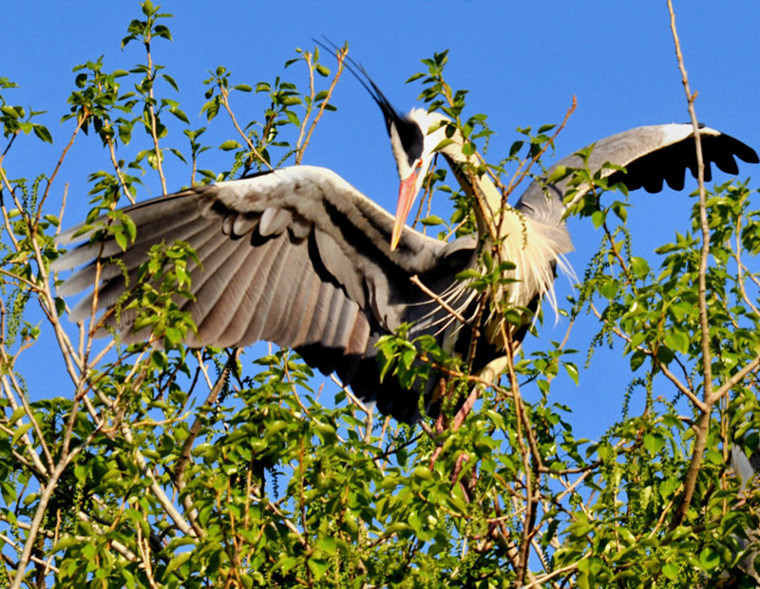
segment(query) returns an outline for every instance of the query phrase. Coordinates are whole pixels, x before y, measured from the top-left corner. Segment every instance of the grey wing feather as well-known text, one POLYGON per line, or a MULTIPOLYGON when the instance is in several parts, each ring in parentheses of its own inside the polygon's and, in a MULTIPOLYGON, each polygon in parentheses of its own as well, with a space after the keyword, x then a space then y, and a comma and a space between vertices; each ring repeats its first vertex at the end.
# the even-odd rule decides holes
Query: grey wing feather
MULTIPOLYGON (((668 124, 635 128, 603 139, 592 145, 588 163, 589 170, 593 173, 600 169, 607 163, 625 167, 627 174, 608 168, 602 172, 602 176, 608 176, 611 183, 623 182, 631 191, 643 187, 650 192, 656 192, 662 189, 664 180, 673 189, 682 189, 684 185, 684 173, 688 168, 695 178, 697 174, 696 159, 692 124, 668 124)), ((562 200, 569 187, 570 178, 565 178, 549 185, 541 181, 533 181, 515 206, 532 218, 548 225, 558 225, 562 223, 566 207, 562 200)), ((758 155, 753 149, 733 137, 703 126, 700 131, 705 167, 705 180, 711 180, 710 164, 713 163, 724 172, 734 174, 739 171, 734 157, 750 163, 758 163, 758 155)), ((550 169, 546 177, 551 177, 553 172, 563 168, 578 168, 584 165, 580 156, 574 154, 563 159, 550 169)), ((581 185, 572 202, 578 201, 589 188, 581 185)))
MULTIPOLYGON (((364 388, 355 392, 369 401, 380 392, 374 346, 379 335, 392 332, 401 322, 415 319, 434 303, 408 281, 413 274, 429 275, 444 266, 464 267, 476 249, 473 241, 448 246, 407 228, 396 251, 388 249, 394 218, 329 170, 302 165, 232 182, 195 188, 123 209, 137 227, 137 239, 123 252, 112 238, 78 245, 53 263, 52 270, 79 269, 59 287, 60 294, 71 295, 93 286, 99 271, 98 310, 112 308, 136 282, 135 274, 153 245, 183 240, 194 248, 201 264, 187 263, 194 300, 178 299, 178 304, 191 315, 199 331, 188 338, 188 345, 241 346, 263 339, 298 349, 315 366, 357 380, 364 388), (99 269, 94 259, 103 261, 99 269)), ((407 421, 416 414, 416 396, 399 399, 400 390, 392 391, 377 401, 388 411, 407 421)), ((148 336, 132 329, 136 312, 129 310, 110 320, 128 343, 148 336)), ((89 317, 94 299, 90 292, 71 313, 75 321, 89 317)), ((74 228, 61 237, 64 243, 87 238, 74 228)))

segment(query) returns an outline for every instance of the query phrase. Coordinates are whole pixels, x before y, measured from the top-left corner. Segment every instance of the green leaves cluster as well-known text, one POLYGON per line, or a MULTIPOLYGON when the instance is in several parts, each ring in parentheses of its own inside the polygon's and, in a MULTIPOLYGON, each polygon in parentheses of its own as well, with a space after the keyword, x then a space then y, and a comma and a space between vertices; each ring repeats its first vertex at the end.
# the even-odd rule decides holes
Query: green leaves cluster
MULTIPOLYGON (((57 168, 32 180, 16 179, 1 159, 0 330, 0 583, 11 586, 152 587, 395 586, 710 587, 724 581, 751 587, 760 505, 756 481, 739 479, 729 465, 736 449, 755 459, 760 437, 757 391, 760 225, 757 188, 735 182, 711 188, 706 201, 711 245, 704 296, 699 294, 701 233, 699 204, 694 205, 692 224, 652 254, 638 249, 628 221, 628 196, 598 195, 611 187, 599 170, 560 170, 597 189, 577 206, 602 238, 566 314, 580 322, 588 314, 599 329, 586 357, 593 363, 598 346, 612 346, 630 359, 630 382, 623 391, 585 378, 570 347, 583 345, 569 333, 567 342, 540 341, 536 350, 511 357, 501 383, 478 383, 464 358, 450 358, 430 336, 408 343, 403 331, 378 343, 386 373, 422 388, 432 374, 448 374, 440 416, 411 427, 383 418, 342 389, 322 384, 294 353, 257 347, 247 352, 188 349, 182 344, 195 328, 179 306, 192 293, 188 267, 198 261, 184 243, 157 245, 114 313, 77 332, 64 328, 65 301, 58 297, 48 267, 58 254, 59 213, 50 205, 51 190, 61 192, 57 168), (600 439, 588 440, 571 416, 589 408, 567 406, 557 387, 580 386, 589 403, 623 403, 622 415, 600 439), (97 328, 112 325, 119 313, 136 313, 136 324, 156 346, 92 339, 97 328), (60 380, 43 391, 30 384, 29 362, 41 348, 59 359, 60 380), (477 385, 478 400, 463 422, 456 413, 477 385), (701 304, 709 328, 708 355, 702 345, 701 304), (705 394, 705 367, 710 367, 712 394, 705 394)), ((342 66, 332 75, 315 52, 300 51, 288 64, 298 79, 237 83, 222 65, 207 78, 203 110, 209 127, 225 123, 229 138, 217 146, 230 164, 221 172, 199 167, 212 153, 206 128, 190 129, 175 79, 153 60, 156 39, 172 41, 167 15, 147 0, 121 43, 129 51, 142 51, 142 64, 108 71, 103 57, 77 67, 59 144, 86 141, 78 132, 94 132, 104 151, 91 176, 91 210, 81 231, 96 240, 108 233, 121 248, 139 237, 130 218, 116 209, 147 179, 164 183, 167 166, 180 166, 189 184, 216 180, 300 159, 329 101, 342 66), (260 118, 240 122, 235 99, 240 93, 264 99, 260 118)), ((424 61, 422 99, 452 118, 451 132, 461 134, 475 177, 488 174, 508 199, 521 178, 539 175, 541 155, 552 145, 552 126, 521 129, 504 159, 494 166, 481 161, 490 133, 483 115, 467 116, 464 91, 453 91, 443 79, 446 52, 424 61)), ((14 83, 0 78, 0 114, 6 154, 18 141, 52 143, 53 134, 39 122, 40 112, 10 104, 14 83)), ((512 287, 514 264, 486 246, 480 267, 460 276, 480 294, 512 287)), ((425 223, 459 234, 475 231, 471 197, 442 185, 446 174, 438 172, 429 185, 453 197, 454 213, 447 223, 431 215, 425 223)), ((503 304, 485 310, 501 318, 510 331, 535 328, 531 311, 503 304)))

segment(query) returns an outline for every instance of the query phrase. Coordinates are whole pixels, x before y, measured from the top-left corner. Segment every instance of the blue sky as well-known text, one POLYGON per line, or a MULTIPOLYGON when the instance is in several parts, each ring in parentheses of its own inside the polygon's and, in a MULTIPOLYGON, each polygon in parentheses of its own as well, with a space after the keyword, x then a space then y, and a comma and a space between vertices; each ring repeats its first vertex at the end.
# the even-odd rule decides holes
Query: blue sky
MULTIPOLYGON (((338 43, 348 40, 353 58, 361 62, 393 103, 404 111, 416 104, 420 86, 403 82, 421 68, 419 60, 449 48, 448 82, 456 88, 467 88, 469 113, 488 113, 491 128, 497 132, 488 152, 496 161, 516 137, 514 128, 560 122, 575 95, 579 106, 557 142, 558 158, 602 137, 636 126, 689 120, 674 53, 666 2, 453 2, 431 2, 163 2, 163 10, 176 15, 169 22, 175 42, 156 41, 153 56, 179 82, 181 103, 194 128, 207 124, 200 112, 207 73, 222 63, 232 72, 234 82, 252 84, 279 76, 302 84, 304 77, 295 67, 283 72, 282 63, 294 56, 294 48, 313 48, 312 38, 324 35, 338 43)), ((73 85, 72 66, 103 56, 108 69, 127 68, 144 59, 136 43, 122 51, 119 45, 130 19, 142 17, 137 2, 25 2, 4 2, 4 30, 0 42, 0 73, 22 87, 6 94, 7 101, 48 111, 42 120, 57 138, 52 149, 30 141, 14 146, 4 163, 12 178, 51 172, 72 126, 59 123, 73 85)), ((760 53, 756 36, 760 22, 760 2, 713 3, 676 0, 677 22, 692 88, 700 93, 696 105, 700 120, 760 148, 760 124, 756 113, 760 86, 760 53)), ((304 162, 332 168, 373 199, 393 211, 398 180, 380 114, 358 83, 345 77, 334 97, 339 109, 318 128, 304 162)), ((617 350, 599 354, 577 388, 568 381, 555 388, 556 400, 573 407, 581 435, 597 437, 618 414, 624 389, 617 377, 628 365, 617 350)), ((687 226, 690 201, 684 193, 644 194, 632 194, 631 226, 640 251, 647 254, 687 226)), ((50 205, 56 211, 65 182, 70 184, 66 227, 80 221, 87 209, 88 173, 109 165, 95 138, 82 138, 69 155, 50 205)), ((588 222, 570 222, 576 250, 569 258, 579 276, 601 237, 588 222)), ((581 350, 577 361, 581 364, 594 326, 590 322, 575 329, 571 346, 581 350)), ((263 103, 244 96, 232 103, 243 117, 259 117, 263 103)), ((187 183, 189 174, 182 164, 174 163, 168 173, 170 188, 187 183)), ((550 313, 540 335, 561 340, 567 325, 562 319, 554 327, 550 313)), ((202 166, 218 170, 230 167, 225 154, 212 149, 202 166)), ((148 172, 140 199, 160 194, 159 178, 148 172)), ((47 373, 39 370, 29 381, 44 386, 47 373)), ((759 172, 743 165, 740 178, 759 172)), ((567 291, 567 280, 559 279, 560 296, 567 291)))

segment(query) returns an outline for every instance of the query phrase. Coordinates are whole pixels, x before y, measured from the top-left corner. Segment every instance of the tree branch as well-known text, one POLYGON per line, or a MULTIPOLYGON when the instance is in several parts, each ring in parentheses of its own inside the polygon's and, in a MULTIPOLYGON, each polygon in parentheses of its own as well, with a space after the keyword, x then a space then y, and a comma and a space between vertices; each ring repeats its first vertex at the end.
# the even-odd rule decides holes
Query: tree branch
POLYGON ((670 26, 673 37, 678 66, 687 100, 688 110, 693 127, 697 162, 700 224, 702 235, 702 243, 698 276, 698 302, 702 356, 703 384, 703 399, 706 406, 700 410, 700 415, 697 421, 695 439, 690 466, 685 477, 683 494, 670 526, 675 527, 681 524, 691 503, 696 485, 697 476, 701 468, 704 452, 709 431, 711 411, 713 400, 711 354, 709 342, 710 337, 706 295, 706 278, 710 248, 710 232, 706 207, 706 192, 704 184, 704 163, 699 130, 699 125, 694 106, 696 94, 691 92, 676 26, 675 15, 671 0, 666 0, 670 17, 670 26))

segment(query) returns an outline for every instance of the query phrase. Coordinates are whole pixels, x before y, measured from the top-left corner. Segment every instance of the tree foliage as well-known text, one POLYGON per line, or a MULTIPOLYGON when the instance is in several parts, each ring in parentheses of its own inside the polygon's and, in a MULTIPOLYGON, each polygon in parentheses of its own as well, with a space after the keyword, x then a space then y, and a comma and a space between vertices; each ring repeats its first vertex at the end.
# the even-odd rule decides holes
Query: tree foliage
MULTIPOLYGON (((571 409, 555 401, 551 386, 561 371, 588 388, 566 342, 542 341, 538 351, 510 358, 503 378, 496 386, 480 382, 429 342, 386 338, 381 355, 405 378, 426 378, 424 359, 447 367, 466 394, 475 387, 480 397, 463 421, 445 407, 440 419, 408 427, 372 412, 341 387, 315 383, 310 368, 286 349, 258 357, 240 350, 186 349, 182 337, 195 327, 176 305, 176 296, 191 296, 185 266, 193 253, 180 243, 156 249, 142 271, 147 280, 132 303, 161 346, 123 345, 114 337, 96 341, 97 317, 75 330, 64 319, 68 303, 57 296, 49 265, 60 253, 55 241, 63 210, 50 210, 51 194, 65 194, 58 168, 31 179, 19 178, 0 161, 3 221, 0 314, 0 541, 3 547, 0 583, 16 587, 116 587, 395 586, 668 587, 755 586, 749 575, 760 506, 757 484, 739 479, 731 468, 732 451, 752 456, 760 444, 756 373, 760 358, 760 216, 757 189, 738 181, 714 186, 694 202, 691 224, 652 254, 638 250, 626 224, 626 194, 599 195, 610 187, 592 170, 577 170, 578 178, 596 186, 576 211, 602 230, 601 242, 565 312, 571 319, 594 315, 599 330, 587 357, 593 363, 595 346, 618 345, 631 361, 624 413, 599 440, 580 439, 571 425, 571 409), (59 356, 65 371, 55 388, 31 391, 18 364, 37 349, 59 356), (640 412, 627 405, 633 396, 645 398, 640 412), (42 321, 29 319, 38 307, 42 321)), ((97 228, 125 246, 135 237, 133 224, 117 207, 135 198, 139 183, 158 182, 166 193, 165 167, 184 166, 187 184, 230 179, 248 171, 299 163, 339 81, 343 66, 315 51, 299 51, 276 80, 240 83, 222 66, 207 78, 203 111, 209 124, 229 124, 234 135, 220 145, 204 144, 205 128, 193 129, 181 107, 181 89, 154 57, 171 37, 169 18, 146 0, 121 43, 142 62, 128 69, 107 71, 100 59, 77 66, 63 124, 52 131, 38 122, 38 112, 12 104, 14 82, 0 78, 3 157, 19 142, 65 141, 61 162, 74 142, 100 140, 103 157, 91 174, 90 226, 105 212, 111 221, 97 228), (242 120, 236 98, 245 92, 266 95, 269 105, 258 119, 242 120), (229 170, 200 168, 204 153, 215 147, 226 152, 229 170)), ((482 152, 489 133, 486 116, 467 114, 464 91, 453 91, 443 78, 446 53, 423 60, 422 99, 452 118, 465 139, 465 150, 482 152)), ((540 169, 540 157, 553 139, 552 128, 522 129, 507 158, 474 173, 491 173, 507 195, 540 169)), ((455 204, 449 221, 429 214, 423 221, 443 235, 473 231, 471 203, 438 172, 431 176, 430 191, 450 194, 455 204)), ((484 293, 507 286, 501 276, 510 264, 485 253, 483 271, 467 277, 484 293)), ((523 321, 516 309, 496 307, 506 323, 523 321)))

